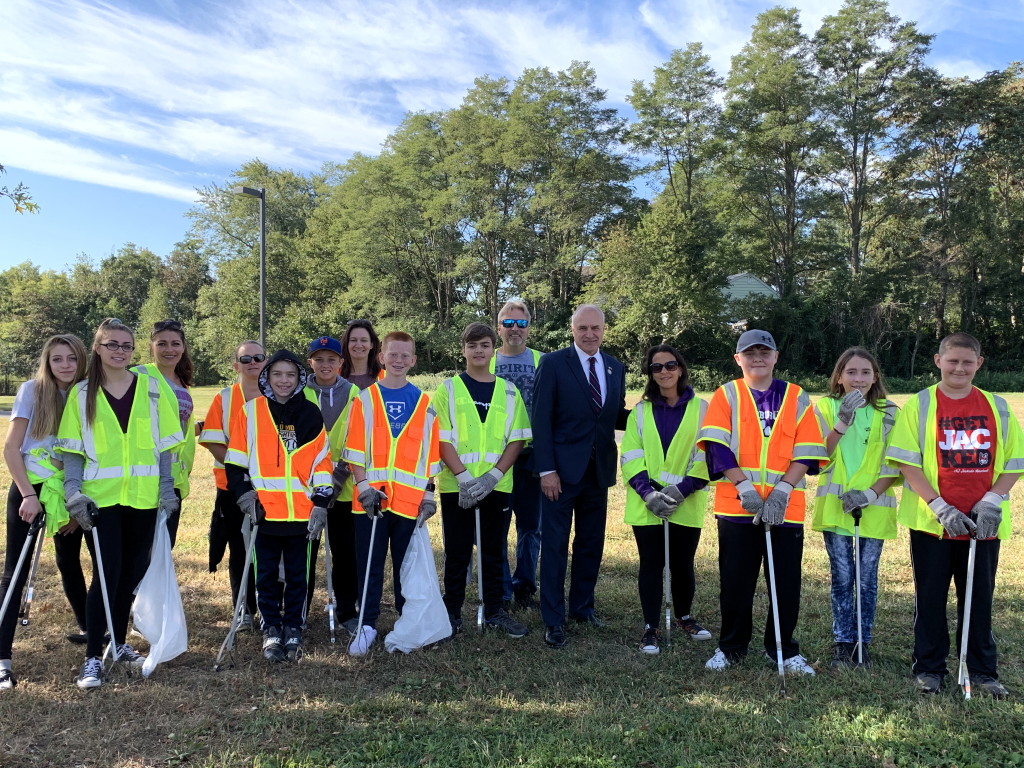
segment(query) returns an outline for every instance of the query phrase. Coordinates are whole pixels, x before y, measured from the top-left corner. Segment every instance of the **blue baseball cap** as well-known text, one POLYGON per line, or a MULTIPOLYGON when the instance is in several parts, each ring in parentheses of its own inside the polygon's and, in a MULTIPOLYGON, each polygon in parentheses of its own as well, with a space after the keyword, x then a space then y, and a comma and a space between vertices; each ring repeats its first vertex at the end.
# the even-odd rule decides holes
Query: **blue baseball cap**
POLYGON ((330 351, 343 358, 341 342, 333 337, 325 336, 320 336, 310 342, 308 349, 308 354, 312 355, 317 352, 322 351, 330 351))

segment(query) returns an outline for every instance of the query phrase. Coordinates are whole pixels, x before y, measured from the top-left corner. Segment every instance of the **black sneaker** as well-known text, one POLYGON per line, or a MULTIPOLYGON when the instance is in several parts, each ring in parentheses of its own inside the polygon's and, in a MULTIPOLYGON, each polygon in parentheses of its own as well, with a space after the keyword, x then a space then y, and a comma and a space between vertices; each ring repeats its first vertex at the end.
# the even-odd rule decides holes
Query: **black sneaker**
POLYGON ((547 626, 545 633, 545 641, 548 646, 557 649, 565 647, 568 643, 563 626, 547 626))
POLYGON ((979 692, 997 699, 1007 698, 1010 694, 1009 690, 996 679, 987 675, 977 674, 971 676, 971 681, 972 687, 979 692))
POLYGON ((710 632, 702 626, 691 616, 684 618, 677 618, 676 623, 676 627, 687 636, 694 640, 701 641, 711 640, 712 636, 710 632))
POLYGON ((501 610, 490 617, 485 619, 485 627, 500 630, 510 637, 515 638, 520 638, 525 636, 529 633, 529 629, 523 624, 515 620, 507 614, 504 610, 501 610))
POLYGON ((286 657, 288 661, 294 662, 301 658, 302 650, 302 634, 300 629, 287 626, 284 630, 284 640, 283 645, 286 657))
POLYGON ((660 636, 657 628, 647 624, 645 627, 643 635, 641 639, 639 649, 641 653, 649 655, 656 655, 660 653, 660 636))
POLYGON ((943 681, 943 675, 932 673, 920 673, 915 676, 915 685, 918 692, 922 694, 933 695, 939 693, 942 687, 943 681))
POLYGON ((863 668, 867 668, 871 666, 871 661, 869 651, 869 646, 866 642, 861 645, 861 656, 859 657, 857 652, 858 646, 854 643, 851 655, 851 663, 856 667, 863 668))
POLYGON ((264 658, 269 661, 275 663, 281 662, 286 659, 286 655, 282 641, 280 628, 275 626, 271 626, 264 629, 263 654, 264 658))
POLYGON ((463 629, 463 619, 459 616, 448 615, 452 631, 451 636, 452 637, 462 633, 463 629))
POLYGON ((0 669, 0 690, 11 690, 16 686, 17 682, 12 670, 6 669, 0 669))
POLYGON ((84 690, 102 686, 103 670, 103 666, 100 657, 90 657, 85 660, 82 666, 76 682, 77 687, 84 690))
POLYGON ((839 668, 852 666, 853 662, 852 656, 856 646, 856 643, 842 642, 836 642, 834 645, 832 659, 829 665, 833 668, 839 668))

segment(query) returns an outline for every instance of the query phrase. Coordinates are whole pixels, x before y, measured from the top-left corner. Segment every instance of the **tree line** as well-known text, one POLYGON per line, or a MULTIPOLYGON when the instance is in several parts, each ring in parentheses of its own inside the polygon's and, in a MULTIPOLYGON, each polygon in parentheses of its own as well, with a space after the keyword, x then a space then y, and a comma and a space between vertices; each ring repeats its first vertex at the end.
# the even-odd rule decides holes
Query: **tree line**
POLYGON ((248 161, 222 186, 203 187, 186 236, 163 258, 132 244, 97 262, 83 256, 65 272, 42 271, 28 262, 6 270, 0 283, 0 356, 6 375, 26 376, 43 337, 60 329, 90 336, 100 318, 112 315, 140 328, 166 316, 184 320, 202 384, 227 376, 230 351, 238 341, 258 334, 258 227, 256 201, 230 193, 236 184, 267 188, 268 342, 297 349, 322 332, 339 335, 350 318, 369 318, 384 331, 402 328, 418 338, 420 371, 457 369, 459 331, 475 318, 493 321, 506 298, 522 297, 534 311, 532 346, 548 350, 568 343, 569 316, 579 301, 595 301, 609 314, 608 346, 636 369, 646 346, 663 341, 677 345, 694 364, 697 384, 709 387, 732 374, 736 321, 771 329, 783 350, 781 366, 797 379, 819 386, 841 350, 858 343, 874 351, 887 375, 911 388, 930 377, 932 353, 940 337, 958 329, 978 336, 988 357, 986 387, 1024 390, 1019 324, 1024 306, 1024 73, 1018 62, 976 79, 944 77, 924 63, 932 38, 891 14, 884 0, 849 0, 813 33, 803 30, 797 10, 775 7, 758 15, 748 40, 724 76, 715 71, 699 42, 677 51, 629 93, 630 118, 608 105, 590 64, 575 62, 563 72, 531 67, 516 78, 479 77, 456 109, 408 114, 375 156, 359 154, 309 175, 248 161), (778 292, 778 298, 731 299, 726 289, 729 274, 752 272, 778 292))

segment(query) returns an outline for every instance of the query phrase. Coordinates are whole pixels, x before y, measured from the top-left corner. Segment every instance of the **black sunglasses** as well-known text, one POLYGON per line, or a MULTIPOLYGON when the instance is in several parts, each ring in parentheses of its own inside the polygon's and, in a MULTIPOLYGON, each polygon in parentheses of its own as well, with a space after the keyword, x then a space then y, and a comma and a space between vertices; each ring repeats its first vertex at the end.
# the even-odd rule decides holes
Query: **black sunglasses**
POLYGON ((674 360, 663 363, 651 363, 649 366, 649 371, 653 374, 660 373, 663 369, 671 372, 677 370, 680 366, 679 362, 674 360))
POLYGON ((244 364, 248 364, 251 362, 258 362, 256 363, 264 362, 267 358, 266 354, 261 353, 253 355, 243 355, 238 357, 238 362, 244 364))
POLYGON ((529 324, 529 320, 525 319, 513 319, 507 318, 500 321, 502 326, 506 328, 518 327, 521 328, 527 328, 529 324))
POLYGON ((153 330, 154 333, 160 332, 166 330, 181 331, 183 326, 181 322, 176 320, 169 319, 154 323, 153 330))

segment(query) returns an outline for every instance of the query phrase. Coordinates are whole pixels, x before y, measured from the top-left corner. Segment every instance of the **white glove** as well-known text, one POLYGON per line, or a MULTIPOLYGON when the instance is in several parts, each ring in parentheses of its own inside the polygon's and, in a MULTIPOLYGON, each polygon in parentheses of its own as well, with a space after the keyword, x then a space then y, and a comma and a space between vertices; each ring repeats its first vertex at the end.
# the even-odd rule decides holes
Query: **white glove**
POLYGON ((475 502, 479 502, 489 495, 504 476, 504 473, 495 467, 490 470, 486 473, 475 479, 469 490, 474 498, 475 502))
POLYGON ((928 503, 937 520, 950 537, 963 536, 975 531, 977 527, 974 521, 957 508, 951 505, 940 496, 928 503))
POLYGON ((311 511, 307 526, 308 533, 307 538, 312 541, 319 538, 326 525, 328 512, 326 508, 319 506, 314 506, 311 511))
POLYGON ((459 505, 461 508, 468 509, 475 506, 476 500, 470 489, 475 485, 475 478, 467 469, 455 476, 459 486, 459 505))

